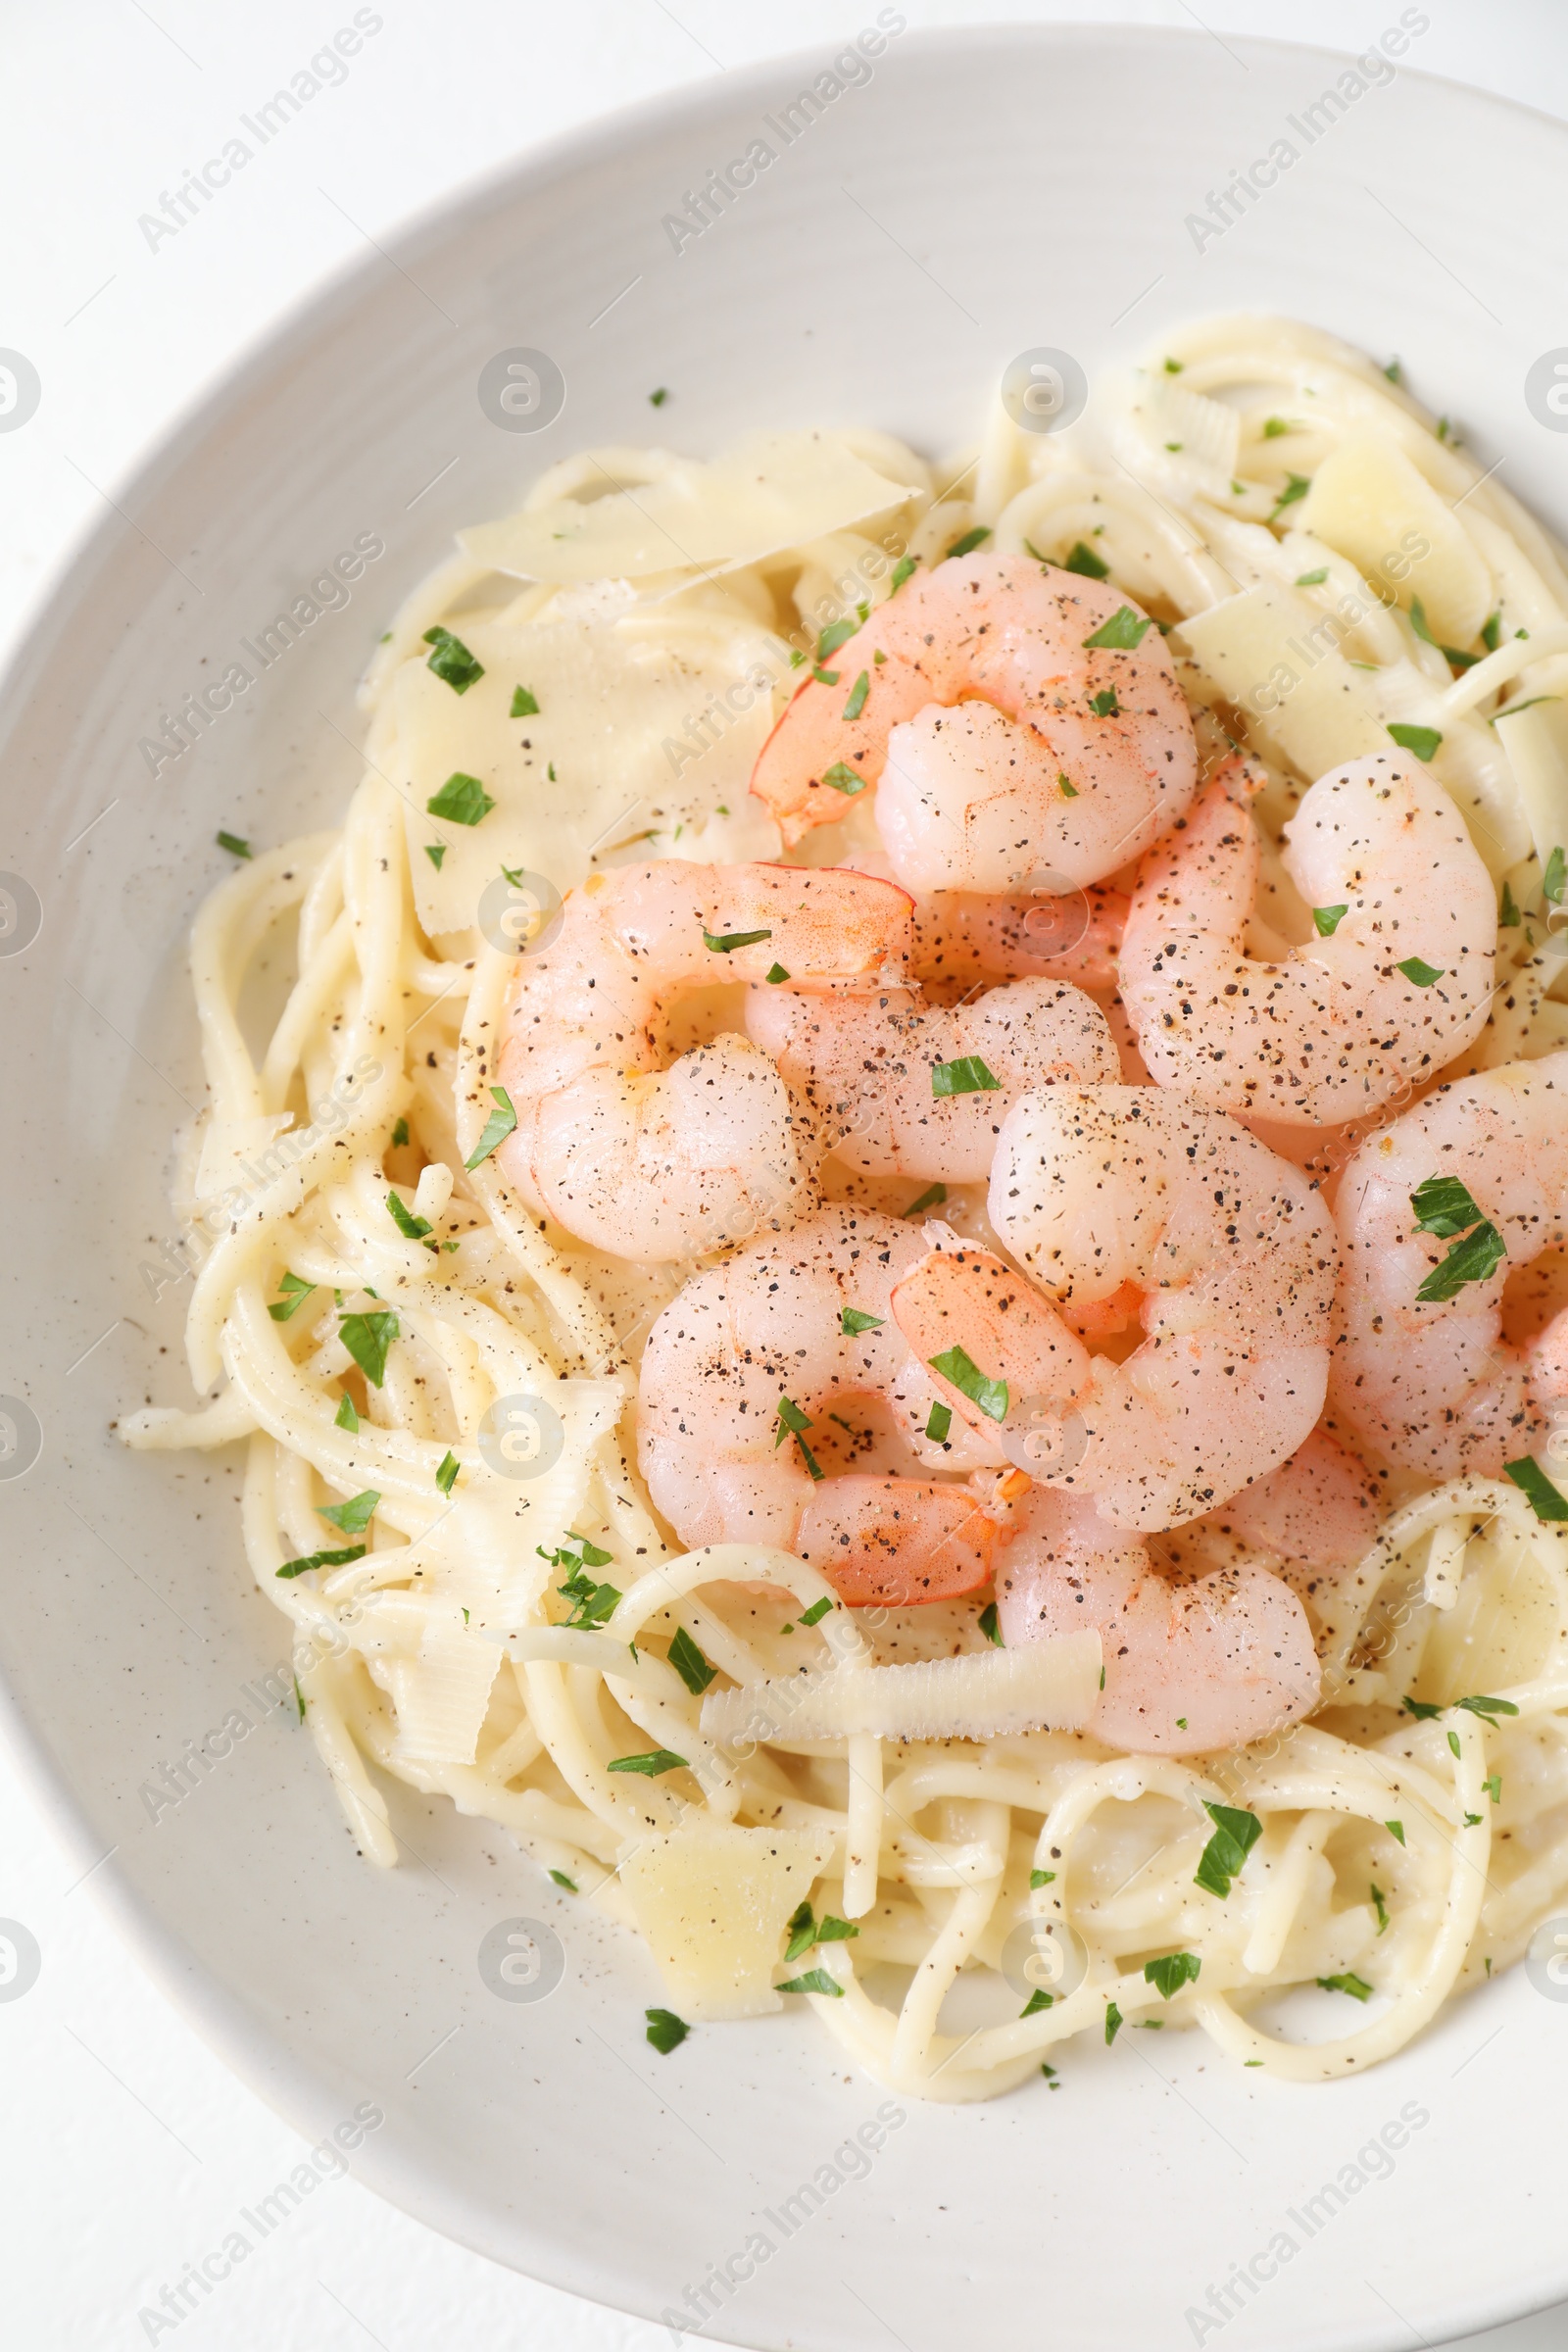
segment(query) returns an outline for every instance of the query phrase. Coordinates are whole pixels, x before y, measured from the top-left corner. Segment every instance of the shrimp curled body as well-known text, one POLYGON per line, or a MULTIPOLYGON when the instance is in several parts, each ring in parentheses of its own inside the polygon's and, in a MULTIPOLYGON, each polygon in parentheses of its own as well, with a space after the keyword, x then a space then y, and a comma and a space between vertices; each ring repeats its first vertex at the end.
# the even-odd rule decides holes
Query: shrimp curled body
POLYGON ((760 755, 751 786, 780 823, 786 845, 846 813, 847 798, 875 783, 875 822, 897 878, 913 892, 1006 893, 1049 871, 1058 893, 1096 883, 1135 858, 1187 809, 1198 770, 1193 725, 1160 633, 1111 587, 1021 557, 976 553, 916 575, 863 623, 798 691, 760 755))
POLYGON ((1439 1482, 1469 1473, 1495 1477, 1507 1462, 1542 1453, 1547 1476, 1563 1484, 1562 1428, 1568 1424, 1568 1308, 1549 1315, 1528 1346, 1502 1339, 1504 1281, 1548 1251, 1568 1248, 1568 1051, 1467 1077, 1438 1091, 1362 1147, 1346 1167, 1337 1199, 1345 1266, 1341 1292, 1342 1337, 1335 1355, 1332 1390, 1335 1410, 1392 1462, 1439 1482), (1435 1178, 1453 1180, 1467 1198, 1413 1198, 1435 1178), (1419 1229, 1426 1202, 1439 1212, 1439 1231, 1419 1229))
POLYGON ((790 990, 868 989, 903 969, 910 947, 909 900, 893 884, 838 869, 793 870, 764 865, 701 866, 672 859, 594 875, 565 901, 559 932, 541 952, 521 957, 509 1000, 497 1074, 516 1109, 516 1128, 500 1149, 497 1163, 526 1200, 581 1239, 624 1258, 662 1260, 706 1252, 788 1218, 808 1200, 812 1171, 796 1131, 785 1087, 766 1054, 730 1033, 667 1061, 666 1018, 678 999, 718 982, 762 982, 769 968, 783 968, 790 990))
POLYGON ((1363 1116, 1433 1076, 1479 1036, 1491 1004, 1496 905, 1491 880, 1455 805, 1441 785, 1416 763, 1381 754, 1328 773, 1311 786, 1286 830, 1285 870, 1314 914, 1320 936, 1276 962, 1249 958, 1245 939, 1260 860, 1256 829, 1217 781, 1207 788, 1184 827, 1148 858, 1129 909, 1119 961, 1121 995, 1155 1083, 1185 1089, 1209 1107, 1293 1125, 1332 1125, 1363 1116))
POLYGON ((920 1232, 898 1219, 834 1204, 815 1211, 783 1235, 760 1237, 690 1280, 654 1324, 640 1368, 638 1456, 651 1497, 687 1545, 741 1541, 780 1546, 817 1566, 852 1606, 875 1600, 907 1605, 976 1590, 987 1581, 998 1528, 971 1487, 931 1475, 1007 1467, 999 1447, 955 1424, 945 1440, 926 1437, 936 1386, 905 1342, 891 1312, 892 1286, 927 1250, 920 1232))

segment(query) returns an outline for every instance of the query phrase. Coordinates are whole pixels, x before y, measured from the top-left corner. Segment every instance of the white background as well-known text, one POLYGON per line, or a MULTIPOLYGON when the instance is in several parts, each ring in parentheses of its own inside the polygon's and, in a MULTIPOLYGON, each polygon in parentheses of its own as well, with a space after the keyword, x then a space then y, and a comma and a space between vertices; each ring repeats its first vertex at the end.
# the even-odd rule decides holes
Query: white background
MULTIPOLYGON (((626 102, 794 47, 837 45, 876 11, 864 0, 376 0, 383 24, 338 87, 326 91, 181 233, 150 251, 136 221, 353 16, 354 0, 3 0, 0 86, 0 346, 23 350, 41 372, 44 402, 27 431, 0 438, 0 655, 104 500, 185 408, 322 278, 432 202, 542 140, 626 102)), ((227 2074, 128 1960, 39 1821, 24 1787, 0 1757, 0 1917, 25 1922, 44 1949, 43 1975, 25 1998, 0 2006, 0 2209, 5 2216, 5 2341, 19 2352, 105 2352, 149 2341, 137 2314, 299 2161, 302 2144, 227 2074)), ((651 2352, 666 2333, 497 2271, 343 2180, 327 2183, 193 2315, 156 2339, 180 2351, 428 2352, 430 2347, 651 2352)), ((1399 14, 1396 0, 1123 0, 1117 5, 901 0, 913 26, 1004 20, 1131 22, 1362 47, 1399 14)), ((1568 117, 1568 9, 1555 0, 1423 0, 1434 22, 1421 46, 1422 68, 1568 117)), ((1568 2347, 1568 2307, 1473 2341, 1512 2352, 1568 2347)))

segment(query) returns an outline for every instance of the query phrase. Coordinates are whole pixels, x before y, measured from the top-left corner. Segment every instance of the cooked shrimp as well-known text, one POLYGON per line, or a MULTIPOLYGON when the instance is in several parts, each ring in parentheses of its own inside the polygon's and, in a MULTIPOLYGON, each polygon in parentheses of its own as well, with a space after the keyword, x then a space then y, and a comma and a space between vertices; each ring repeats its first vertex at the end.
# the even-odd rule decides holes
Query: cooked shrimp
POLYGON ((1169 1529, 1215 1507, 1291 1454, 1315 1425, 1325 1396, 1337 1250, 1328 1209, 1304 1178, 1231 1120, 1159 1090, 1108 1084, 1085 1090, 1064 1085, 1024 1098, 1004 1122, 992 1171, 988 1208, 995 1231, 1051 1298, 982 1251, 936 1251, 896 1288, 893 1309, 916 1355, 928 1363, 959 1348, 974 1379, 944 1376, 943 1395, 975 1427, 999 1421, 1010 1458, 1047 1484, 1099 1497, 1102 1514, 1117 1527, 1169 1529), (1071 1325, 1097 1307, 1120 1322, 1129 1290, 1140 1298, 1144 1340, 1123 1362, 1092 1354, 1071 1325))
POLYGON ((1111 991, 1116 985, 1118 953, 1129 903, 1124 893, 1097 884, 1084 892, 1017 896, 942 891, 916 904, 913 916, 915 939, 912 966, 917 977, 928 982, 954 981, 968 985, 981 977, 1007 979, 1050 977, 1093 991, 1111 991))
POLYGON ((1568 1051, 1474 1075, 1443 1088, 1361 1147, 1345 1169, 1336 1200, 1345 1264, 1341 1293, 1342 1337, 1333 1361, 1334 1409, 1393 1463, 1439 1482, 1469 1471, 1488 1476, 1543 1448, 1551 1406, 1568 1397, 1568 1309, 1557 1312, 1530 1346, 1511 1346, 1502 1338, 1504 1281, 1546 1251, 1568 1245, 1568 1051))
POLYGON ((1191 1583, 1169 1582, 1152 1569, 1144 1542, 1102 1516, 1094 1497, 1035 1490, 1023 1503, 997 1564, 997 1603, 1000 1629, 1008 1647, 1094 1628, 1102 1635, 1105 1684, 1087 1729, 1109 1746, 1137 1753, 1193 1753, 1244 1745, 1307 1715, 1319 1700, 1320 1677, 1311 1632, 1300 1602, 1281 1578, 1258 1566, 1221 1569, 1191 1583))
POLYGON ((1056 890, 1097 883, 1139 855, 1190 805, 1197 775, 1194 729, 1160 632, 1111 587, 1021 557, 979 554, 947 562, 911 579, 803 683, 759 757, 752 784, 792 845, 812 827, 843 817, 848 798, 876 783, 875 822, 898 879, 912 891, 1007 892, 1048 868, 1062 878, 1056 890))
POLYGON ((1119 1060, 1107 1021, 1091 997, 1061 982, 1027 979, 950 1009, 930 1008, 913 990, 886 990, 873 998, 812 997, 762 987, 750 992, 747 1033, 773 1056, 793 1098, 809 1110, 823 1144, 855 1167, 950 1182, 984 1182, 990 1173, 998 1135, 1007 1111, 1027 1091, 1057 1080, 1098 1083, 1119 1076, 1119 1060))
POLYGON ((638 1420, 639 1461, 653 1500, 687 1545, 739 1541, 781 1546, 820 1569, 850 1606, 881 1601, 903 1606, 973 1591, 987 1582, 999 1522, 983 1506, 1006 1462, 996 1443, 972 1439, 956 1419, 946 1438, 927 1437, 936 1388, 904 1341, 892 1314, 891 1288, 928 1247, 921 1234, 900 1220, 833 1204, 815 1211, 783 1236, 759 1238, 690 1280, 654 1325, 641 1364, 638 1420), (931 1473, 980 1472, 993 1471, 974 1488, 931 1473))
POLYGON ((1269 1554, 1269 1563, 1303 1600, 1341 1579, 1366 1555, 1376 1538, 1382 1509, 1377 1484, 1362 1464, 1321 1424, 1285 1463, 1190 1527, 1194 1539, 1219 1538, 1221 1548, 1233 1548, 1237 1556, 1269 1554))
POLYGON ((1245 944, 1261 854, 1255 828, 1216 777, 1182 828, 1147 859, 1127 916, 1119 962, 1121 994, 1155 1082, 1184 1088, 1208 1107, 1296 1125, 1326 1126, 1360 1117, 1433 1076, 1481 1034, 1492 998, 1497 909, 1492 881, 1451 798, 1427 770, 1392 752, 1334 769, 1311 786, 1285 831, 1284 868, 1321 934, 1278 962, 1250 959, 1245 944))
POLYGON ((516 1110, 516 1128, 497 1153, 501 1169, 535 1209, 544 1209, 570 1233, 623 1258, 666 1259, 705 1252, 788 1218, 808 1199, 811 1170, 795 1128, 784 1084, 767 1056, 746 1039, 726 1034, 664 1066, 667 1017, 679 998, 716 983, 757 981, 776 967, 792 992, 872 987, 904 966, 910 945, 907 894, 883 880, 834 869, 792 870, 766 865, 700 866, 673 859, 593 875, 565 901, 560 932, 542 952, 520 958, 495 1072, 516 1110))

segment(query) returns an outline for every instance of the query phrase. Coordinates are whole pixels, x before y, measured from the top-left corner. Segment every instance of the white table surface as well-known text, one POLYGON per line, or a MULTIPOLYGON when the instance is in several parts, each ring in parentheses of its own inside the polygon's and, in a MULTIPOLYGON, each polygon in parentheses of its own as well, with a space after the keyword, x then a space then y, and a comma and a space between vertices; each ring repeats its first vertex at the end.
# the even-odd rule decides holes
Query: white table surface
MULTIPOLYGON (((0 14, 1 346, 23 350, 41 372, 44 401, 26 430, 0 437, 0 656, 81 531, 171 419, 325 274, 431 202, 536 142, 628 101, 790 48, 836 43, 875 12, 867 0, 449 0, 442 9, 376 0, 381 25, 349 70, 188 227, 151 250, 137 220, 354 15, 352 0, 56 0, 42 8, 7 0, 0 14)), ((43 1973, 26 1997, 0 2006, 0 2208, 5 2218, 4 2342, 18 2352, 93 2352, 177 2340, 178 2352, 424 2351, 451 2343, 470 2352, 652 2352, 667 2333, 513 2276, 440 2238, 346 2179, 328 2183, 194 2312, 158 2332, 137 2317, 304 2155, 303 2142, 227 2074, 122 1951, 0 1754, 0 1916, 26 1923, 43 1948, 43 1973)), ((1363 46, 1398 16, 1397 0, 1202 0, 1200 12, 1177 0, 901 1, 913 26, 1010 20, 1145 23, 1363 46)), ((1546 0, 1429 0, 1421 68, 1568 116, 1568 7, 1546 0)), ((1514 2352, 1568 2346, 1567 2306, 1472 2341, 1514 2352)))

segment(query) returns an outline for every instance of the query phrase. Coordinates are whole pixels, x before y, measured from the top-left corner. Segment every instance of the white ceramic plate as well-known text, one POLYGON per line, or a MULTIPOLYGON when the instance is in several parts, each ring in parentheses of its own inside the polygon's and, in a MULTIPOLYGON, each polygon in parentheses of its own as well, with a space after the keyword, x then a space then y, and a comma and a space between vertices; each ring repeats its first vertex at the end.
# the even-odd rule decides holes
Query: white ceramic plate
POLYGON ((4 1677, 47 1804, 107 1897, 128 1940, 234 2067, 314 2137, 369 2100, 386 2115, 356 2159, 362 2178, 469 2246, 580 2293, 656 2317, 710 2278, 712 2334, 814 2352, 1040 2340, 1154 2352, 1236 2329, 1253 2347, 1389 2347, 1466 2331, 1568 2293, 1555 2122, 1568 2094, 1568 2015, 1516 1973, 1460 2005, 1391 2066, 1325 2090, 1249 2082, 1195 2034, 1068 2050, 1061 2082, 980 2108, 909 2107, 872 2159, 836 2153, 885 2101, 802 2015, 697 2034, 667 2060, 642 2040, 652 1964, 484 1827, 391 1790, 408 1866, 386 1877, 359 1862, 309 1741, 276 1710, 150 1821, 142 1788, 286 1658, 283 1622, 247 1588, 232 1460, 126 1455, 108 1427, 127 1403, 182 1398, 183 1284, 148 1280, 174 1229, 165 1197, 170 1129, 201 1096, 183 948, 196 904, 225 868, 218 825, 267 841, 336 819, 357 773, 353 683, 388 612, 463 523, 499 514, 543 464, 584 443, 663 437, 702 454, 744 426, 871 422, 936 451, 975 428, 985 391, 1015 353, 1051 344, 1097 369, 1196 312, 1279 308, 1391 353, 1522 496, 1561 523, 1561 443, 1526 409, 1525 371, 1558 338, 1568 256, 1568 134, 1558 124, 1408 73, 1324 107, 1344 63, 1307 50, 1168 33, 1013 30, 890 40, 871 73, 784 143, 779 110, 831 63, 822 55, 723 78, 570 140, 410 233, 265 343, 173 435, 73 564, 8 683, 0 865, 31 887, 0 958, 8 1183, 0 1389, 36 1414, 43 1451, 24 1476, 0 1478, 4 1677), (151 775, 138 741, 237 657, 337 552, 368 532, 386 549, 179 760, 151 775), (549 353, 565 378, 564 413, 535 436, 496 429, 476 397, 485 365, 519 345, 549 353), (518 1915, 552 1924, 564 1945, 564 1981, 532 2004, 494 1998, 475 1961, 486 1932, 518 1915), (677 252, 663 217, 760 136, 780 152, 752 187, 677 252), (1222 234, 1189 226, 1235 172, 1286 138, 1298 157, 1222 234), (1420 2112, 1396 2155, 1357 2161, 1385 2125, 1420 2112))

